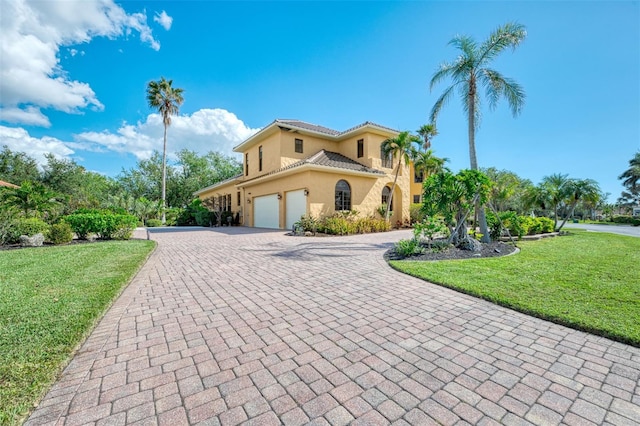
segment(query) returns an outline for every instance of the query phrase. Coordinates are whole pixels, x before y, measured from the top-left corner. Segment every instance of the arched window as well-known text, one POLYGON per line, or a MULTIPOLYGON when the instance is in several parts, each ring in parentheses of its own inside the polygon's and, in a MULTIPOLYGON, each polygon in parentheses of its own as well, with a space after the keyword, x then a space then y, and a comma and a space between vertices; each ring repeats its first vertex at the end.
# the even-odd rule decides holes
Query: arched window
POLYGON ((351 210, 351 190, 349 184, 345 180, 341 180, 337 182, 335 189, 335 210, 340 211, 351 210))
MULTIPOLYGON (((382 191, 382 204, 386 205, 389 201, 391 193, 391 189, 387 186, 385 186, 382 191)), ((393 198, 391 201, 390 211, 393 211, 393 198)))

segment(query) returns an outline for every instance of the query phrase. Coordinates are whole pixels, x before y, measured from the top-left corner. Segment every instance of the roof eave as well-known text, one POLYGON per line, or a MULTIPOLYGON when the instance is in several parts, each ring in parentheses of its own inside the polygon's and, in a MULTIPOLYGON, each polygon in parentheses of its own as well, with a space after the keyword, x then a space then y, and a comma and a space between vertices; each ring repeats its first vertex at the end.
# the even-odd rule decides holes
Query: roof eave
POLYGON ((269 174, 246 181, 239 182, 236 186, 242 186, 246 187, 255 185, 256 184, 279 178, 303 171, 316 171, 347 175, 376 178, 380 178, 387 175, 383 172, 376 172, 353 170, 313 164, 305 164, 278 172, 277 173, 269 174))

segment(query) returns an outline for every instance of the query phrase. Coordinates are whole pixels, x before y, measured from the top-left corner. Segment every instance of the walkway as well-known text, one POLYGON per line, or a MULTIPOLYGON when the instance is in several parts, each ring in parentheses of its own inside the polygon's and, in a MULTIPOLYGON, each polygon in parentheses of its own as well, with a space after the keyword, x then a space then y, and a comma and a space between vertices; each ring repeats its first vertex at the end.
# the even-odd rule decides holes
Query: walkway
POLYGON ((154 230, 150 236, 158 242, 158 248, 86 342, 26 424, 167 425, 236 425, 352 424, 357 425, 552 424, 640 425, 640 349, 540 320, 400 274, 387 266, 381 256, 394 240, 409 237, 407 231, 340 238, 293 238, 278 232, 241 228, 201 229, 184 230, 154 230))

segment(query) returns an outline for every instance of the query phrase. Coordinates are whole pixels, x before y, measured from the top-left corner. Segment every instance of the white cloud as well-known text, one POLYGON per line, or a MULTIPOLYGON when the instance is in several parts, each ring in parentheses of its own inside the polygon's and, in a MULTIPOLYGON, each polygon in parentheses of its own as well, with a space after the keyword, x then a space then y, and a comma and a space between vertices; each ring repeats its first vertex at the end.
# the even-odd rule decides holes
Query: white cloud
POLYGON ((13 107, 11 108, 0 108, 0 121, 3 121, 11 123, 20 123, 30 125, 45 127, 50 127, 51 123, 47 117, 41 113, 40 108, 29 106, 22 109, 13 107))
POLYGON ((32 137, 25 129, 0 126, 0 135, 1 145, 6 145, 13 151, 23 152, 37 161, 41 165, 46 163, 45 154, 50 153, 59 158, 68 158, 75 152, 70 147, 68 142, 62 141, 56 138, 46 136, 41 138, 32 137))
MULTIPOLYGON (((145 13, 135 13, 129 14, 112 0, 80 0, 58 1, 22 0, 2 1, 2 12, 0 16, 0 58, 0 86, 2 114, 0 120, 31 125, 50 125, 49 120, 42 114, 41 109, 50 108, 69 113, 78 113, 84 108, 92 106, 100 111, 103 107, 89 84, 71 79, 60 66, 60 47, 90 42, 93 37, 106 37, 112 39, 138 31, 141 41, 158 51, 161 45, 153 36, 145 13)), ((70 49, 73 57, 78 53, 77 49, 70 49)))
MULTIPOLYGON (((72 141, 63 141, 53 137, 45 136, 41 138, 33 137, 24 128, 0 126, 0 150, 5 144, 13 151, 23 152, 32 157, 40 164, 46 164, 45 154, 51 153, 58 158, 72 158, 79 161, 78 153, 83 152, 113 152, 131 154, 138 159, 148 159, 154 150, 162 151, 163 139, 163 126, 160 114, 149 114, 145 121, 133 125, 125 123, 114 133, 107 130, 100 132, 85 132, 75 135, 72 141)), ((222 109, 202 109, 192 114, 172 117, 172 123, 168 130, 167 152, 170 157, 175 157, 175 153, 182 149, 189 149, 200 154, 215 151, 228 155, 233 155, 232 148, 259 130, 247 127, 235 114, 222 109)))
MULTIPOLYGON (((203 154, 210 151, 215 151, 227 154, 232 154, 232 148, 259 130, 248 127, 231 112, 221 109, 202 109, 190 115, 183 115, 172 117, 172 122, 168 130, 167 143, 167 151, 171 154, 183 149, 188 149, 203 154)), ((75 141, 85 144, 93 144, 92 150, 106 150, 124 153, 131 153, 139 159, 149 158, 154 150, 161 151, 163 142, 163 127, 161 115, 153 113, 147 116, 146 120, 133 125, 125 123, 114 133, 109 131, 80 133, 74 137, 75 141)))
POLYGON ((156 13, 153 19, 154 21, 158 23, 166 30, 170 30, 173 20, 174 19, 170 16, 163 10, 161 13, 156 13))

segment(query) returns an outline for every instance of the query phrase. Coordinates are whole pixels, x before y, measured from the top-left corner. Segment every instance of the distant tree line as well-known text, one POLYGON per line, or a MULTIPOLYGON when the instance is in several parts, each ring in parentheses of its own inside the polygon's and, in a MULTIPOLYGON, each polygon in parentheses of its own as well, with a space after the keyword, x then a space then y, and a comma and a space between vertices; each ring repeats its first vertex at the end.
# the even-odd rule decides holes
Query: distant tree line
MULTIPOLYGON (((97 209, 107 209, 135 215, 141 223, 159 219, 164 211, 161 207, 162 155, 156 151, 149 159, 141 160, 132 168, 124 169, 114 178, 87 170, 73 160, 57 158, 52 154, 45 155, 46 163, 40 167, 35 159, 22 152, 12 151, 5 145, 0 152, 0 180, 16 185, 18 188, 0 187, 0 227, 8 228, 11 221, 17 218, 36 218, 51 224, 55 223, 62 217, 80 210, 97 209)), ((176 159, 166 167, 166 188, 167 210, 171 210, 174 223, 193 200, 193 192, 241 173, 241 164, 234 158, 215 152, 200 155, 193 151, 184 149, 176 154, 176 159)))

